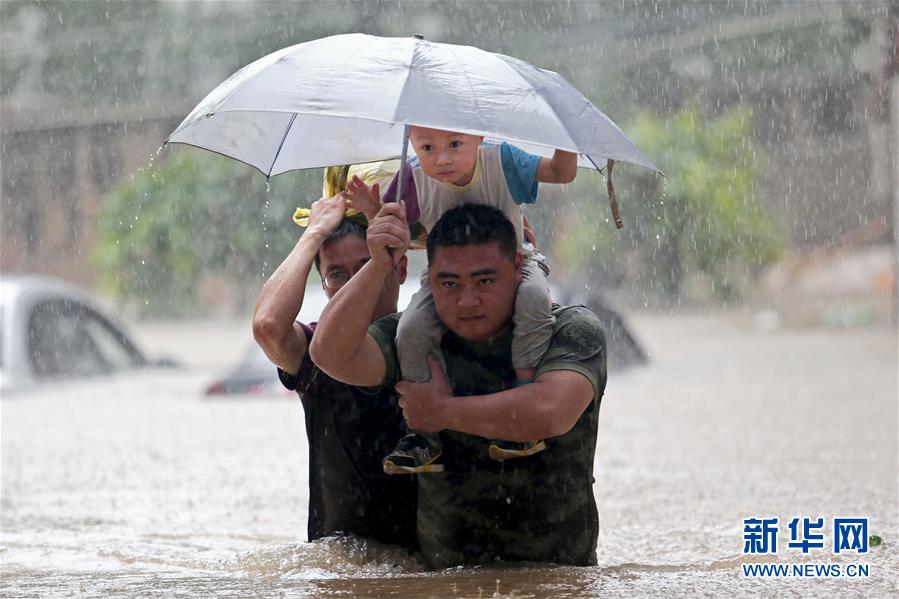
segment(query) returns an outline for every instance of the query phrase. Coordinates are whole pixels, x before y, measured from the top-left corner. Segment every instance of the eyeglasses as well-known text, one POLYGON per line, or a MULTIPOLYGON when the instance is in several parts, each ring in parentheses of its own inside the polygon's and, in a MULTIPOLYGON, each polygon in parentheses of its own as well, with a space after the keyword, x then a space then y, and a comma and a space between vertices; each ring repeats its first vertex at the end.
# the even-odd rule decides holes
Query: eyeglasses
POLYGON ((335 270, 330 270, 323 275, 324 284, 330 291, 335 292, 347 283, 350 278, 357 273, 368 260, 367 256, 366 258, 359 260, 350 273, 339 269, 346 266, 338 265, 334 265, 335 270))
POLYGON ((333 271, 326 274, 323 278, 326 287, 332 291, 336 291, 342 287, 350 279, 351 275, 342 271, 333 271))

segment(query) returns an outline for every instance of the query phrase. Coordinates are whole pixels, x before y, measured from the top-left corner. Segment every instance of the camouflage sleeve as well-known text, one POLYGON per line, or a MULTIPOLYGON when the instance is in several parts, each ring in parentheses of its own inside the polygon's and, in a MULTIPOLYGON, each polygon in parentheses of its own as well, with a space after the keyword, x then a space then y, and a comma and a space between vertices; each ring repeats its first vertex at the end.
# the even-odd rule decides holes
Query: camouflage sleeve
POLYGON ((594 400, 598 402, 602 396, 605 388, 607 376, 606 365, 606 346, 605 337, 599 319, 589 310, 582 306, 562 307, 554 311, 557 320, 550 346, 537 367, 535 378, 546 372, 561 370, 570 370, 580 373, 590 381, 594 389, 594 400))
POLYGON ((400 314, 398 313, 383 318, 372 323, 369 327, 368 332, 377 343, 384 357, 385 363, 385 378, 381 385, 363 389, 368 392, 376 391, 385 386, 393 386, 399 379, 399 368, 396 347, 396 331, 400 314))

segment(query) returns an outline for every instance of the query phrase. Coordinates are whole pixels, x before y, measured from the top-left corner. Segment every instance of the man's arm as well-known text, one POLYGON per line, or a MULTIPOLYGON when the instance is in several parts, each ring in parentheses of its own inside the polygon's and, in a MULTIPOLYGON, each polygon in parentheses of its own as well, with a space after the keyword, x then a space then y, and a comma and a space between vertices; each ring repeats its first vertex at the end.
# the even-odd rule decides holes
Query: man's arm
POLYGON ((343 219, 346 201, 342 193, 332 198, 318 200, 312 204, 309 225, 291 252, 264 285, 258 298, 253 317, 253 337, 274 365, 290 375, 296 375, 307 350, 307 340, 303 331, 295 320, 302 306, 307 282, 316 255, 325 239, 333 232, 343 219))
POLYGON ((398 203, 386 203, 368 226, 367 237, 371 258, 331 299, 322 313, 309 350, 313 362, 328 375, 339 381, 360 386, 377 386, 384 382, 386 367, 384 356, 376 341, 368 332, 376 304, 386 278, 409 245, 409 230, 403 209, 398 203))
POLYGON ((535 177, 538 182, 551 183, 569 183, 575 179, 577 171, 577 155, 578 154, 556 149, 552 158, 541 158, 537 167, 535 177))
POLYGON ((432 379, 427 383, 417 384, 404 381, 397 383, 396 390, 401 396, 399 404, 410 427, 425 432, 436 432, 447 429, 491 439, 502 439, 512 441, 527 441, 558 436, 569 431, 592 402, 596 392, 592 383, 585 375, 573 370, 554 370, 541 374, 533 383, 489 395, 454 397, 438 362, 430 357, 432 379))

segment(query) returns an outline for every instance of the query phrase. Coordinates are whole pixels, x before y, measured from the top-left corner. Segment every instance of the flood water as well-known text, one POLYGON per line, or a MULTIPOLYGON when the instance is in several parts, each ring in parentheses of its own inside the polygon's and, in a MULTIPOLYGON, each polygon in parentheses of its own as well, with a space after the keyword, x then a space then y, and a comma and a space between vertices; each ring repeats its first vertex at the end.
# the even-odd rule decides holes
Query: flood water
POLYGON ((461 597, 708 596, 896 596, 899 573, 897 510, 897 339, 890 328, 759 330, 748 315, 730 313, 699 317, 639 316, 630 323, 653 358, 650 366, 611 374, 601 410, 595 491, 601 520, 597 568, 485 567, 423 573, 413 560, 391 548, 344 540, 305 543, 308 456, 299 401, 291 395, 208 400, 199 393, 219 363, 238 356, 250 339, 249 327, 172 326, 139 331, 138 338, 190 357, 190 367, 180 372, 144 373, 104 381, 64 383, 2 399, 2 595, 7 597, 140 595, 145 596, 457 596, 461 597), (863 555, 834 555, 830 549, 787 549, 789 519, 826 517, 828 542, 833 517, 870 517, 869 533, 881 536, 885 543, 863 555), (741 565, 751 563, 811 563, 868 564, 870 578, 811 579, 744 578, 741 565), (743 555, 743 518, 773 516, 780 517, 779 553, 767 556, 743 555))

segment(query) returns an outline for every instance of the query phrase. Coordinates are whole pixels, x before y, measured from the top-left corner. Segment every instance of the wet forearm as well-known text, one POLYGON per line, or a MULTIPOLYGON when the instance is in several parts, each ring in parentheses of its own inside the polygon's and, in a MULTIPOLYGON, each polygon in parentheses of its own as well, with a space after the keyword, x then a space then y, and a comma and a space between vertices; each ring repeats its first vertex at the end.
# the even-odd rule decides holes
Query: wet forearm
POLYGON ((440 407, 445 428, 490 439, 503 439, 511 441, 529 441, 557 436, 568 432, 592 400, 593 388, 586 378, 574 372, 558 371, 545 374, 533 383, 505 391, 488 395, 463 397, 450 397, 443 400, 440 407))
POLYGON ((253 318, 253 326, 254 338, 273 362, 284 370, 291 372, 299 365, 305 351, 304 339, 295 327, 295 320, 303 304, 307 281, 313 265, 315 256, 327 234, 316 230, 307 230, 287 257, 264 285, 257 300, 253 318))
POLYGON ((552 159, 552 167, 557 179, 557 182, 566 183, 573 181, 575 178, 577 170, 577 154, 556 149, 552 159))
POLYGON ((380 383, 383 376, 383 355, 379 352, 373 354, 371 342, 367 338, 368 327, 371 322, 379 295, 389 268, 385 268, 373 261, 369 261, 330 300, 321 315, 310 349, 311 358, 321 369, 334 378, 348 383, 360 385, 374 385, 380 383))
POLYGON ((292 324, 303 304, 305 288, 317 253, 326 235, 313 231, 307 231, 299 240, 291 252, 263 286, 256 304, 254 315, 254 321, 258 318, 268 318, 283 323, 292 324))
POLYGON ((543 158, 538 166, 537 175, 537 180, 541 182, 550 183, 569 183, 575 179, 577 170, 577 154, 557 149, 551 159, 543 158))

